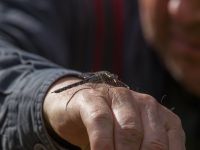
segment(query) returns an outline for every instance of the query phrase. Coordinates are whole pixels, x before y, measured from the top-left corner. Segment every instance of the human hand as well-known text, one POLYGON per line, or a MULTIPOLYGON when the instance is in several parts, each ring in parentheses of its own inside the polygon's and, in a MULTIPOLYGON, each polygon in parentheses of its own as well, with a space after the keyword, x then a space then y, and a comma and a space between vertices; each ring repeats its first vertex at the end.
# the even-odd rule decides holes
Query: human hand
POLYGON ((43 107, 45 119, 57 135, 58 135, 63 139, 82 148, 83 150, 88 148, 92 150, 168 150, 185 150, 185 138, 180 119, 175 114, 168 110, 163 106, 156 102, 154 98, 148 95, 135 92, 125 88, 119 87, 113 87, 103 84, 98 84, 94 86, 90 86, 84 85, 75 87, 66 91, 59 93, 51 93, 56 89, 72 83, 77 82, 77 79, 71 78, 73 79, 67 78, 59 81, 50 89, 45 99, 43 107))

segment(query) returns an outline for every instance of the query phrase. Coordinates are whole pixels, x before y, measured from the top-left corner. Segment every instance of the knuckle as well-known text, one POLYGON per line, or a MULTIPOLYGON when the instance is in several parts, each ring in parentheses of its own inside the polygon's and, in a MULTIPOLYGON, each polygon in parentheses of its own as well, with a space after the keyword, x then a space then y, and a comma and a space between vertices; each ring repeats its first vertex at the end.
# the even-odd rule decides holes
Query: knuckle
POLYGON ((174 127, 179 133, 182 139, 185 141, 186 137, 185 133, 182 126, 182 122, 179 116, 175 114, 173 114, 174 118, 174 122, 173 120, 174 123, 174 127))
POLYGON ((172 131, 174 131, 178 133, 183 141, 187 140, 186 139, 186 136, 184 130, 182 126, 182 122, 179 116, 176 114, 172 112, 168 112, 170 113, 168 114, 171 119, 170 120, 172 124, 173 122, 173 126, 172 131))
POLYGON ((108 112, 103 111, 99 109, 100 110, 96 110, 92 112, 91 111, 90 118, 93 122, 100 122, 107 121, 105 122, 112 121, 113 120, 112 115, 108 112))
POLYGON ((180 128, 182 128, 182 122, 179 116, 174 113, 171 112, 172 119, 175 127, 180 128))
POLYGON ((153 107, 157 107, 158 105, 158 103, 156 99, 150 95, 146 94, 141 94, 141 98, 143 103, 146 105, 153 107))
POLYGON ((175 116, 175 123, 178 127, 182 127, 182 122, 180 118, 176 115, 175 116))
POLYGON ((150 95, 146 94, 141 94, 142 99, 145 100, 146 100, 153 103, 156 101, 155 98, 150 95))
POLYGON ((143 133, 142 129, 134 127, 136 126, 134 125, 124 125, 121 127, 121 131, 120 134, 122 138, 122 139, 125 143, 129 143, 142 141, 144 133, 143 133))

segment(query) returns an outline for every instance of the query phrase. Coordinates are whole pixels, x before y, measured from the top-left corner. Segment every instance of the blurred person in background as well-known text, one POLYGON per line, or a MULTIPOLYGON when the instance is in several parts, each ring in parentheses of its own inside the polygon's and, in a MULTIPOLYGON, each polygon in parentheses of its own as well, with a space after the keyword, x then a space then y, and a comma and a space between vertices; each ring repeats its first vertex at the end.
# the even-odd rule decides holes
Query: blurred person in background
POLYGON ((190 150, 200 149, 199 140, 200 129, 199 131, 200 83, 200 2, 196 0, 104 0, 88 0, 84 1, 76 0, 1 0, 0 5, 0 123, 0 138, 2 150, 57 149, 86 149, 99 150, 103 149, 110 150, 127 150, 132 149, 143 150, 154 149, 185 150, 185 140, 183 128, 186 134, 186 148, 190 150), (95 78, 97 74, 82 74, 81 72, 95 72, 101 70, 107 70, 118 75, 120 79, 130 87, 129 89, 107 72, 102 73, 111 77, 109 83, 92 83, 87 77, 95 78), (74 85, 66 90, 57 93, 53 91, 69 85, 74 85), (73 83, 87 81, 83 84, 77 86, 73 83), (164 107, 173 108, 173 113, 164 107), (164 106, 160 105, 160 101, 164 106), (179 118, 175 114, 178 114, 179 118))

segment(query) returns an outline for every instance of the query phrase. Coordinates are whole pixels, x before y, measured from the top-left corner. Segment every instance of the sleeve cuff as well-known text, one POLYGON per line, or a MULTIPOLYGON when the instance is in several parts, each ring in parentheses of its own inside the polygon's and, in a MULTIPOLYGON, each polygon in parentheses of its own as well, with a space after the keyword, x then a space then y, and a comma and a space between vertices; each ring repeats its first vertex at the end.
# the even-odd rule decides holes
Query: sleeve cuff
POLYGON ((42 109, 44 98, 49 88, 54 82, 63 77, 70 76, 80 77, 80 73, 75 71, 69 71, 61 70, 55 69, 57 70, 52 70, 48 72, 47 70, 46 74, 49 74, 44 81, 40 87, 40 89, 38 92, 35 103, 35 121, 37 129, 36 128, 38 136, 42 142, 42 143, 47 149, 56 150, 69 150, 69 148, 67 147, 63 147, 62 144, 59 143, 52 138, 47 131, 47 130, 44 123, 43 116, 43 107, 42 109))

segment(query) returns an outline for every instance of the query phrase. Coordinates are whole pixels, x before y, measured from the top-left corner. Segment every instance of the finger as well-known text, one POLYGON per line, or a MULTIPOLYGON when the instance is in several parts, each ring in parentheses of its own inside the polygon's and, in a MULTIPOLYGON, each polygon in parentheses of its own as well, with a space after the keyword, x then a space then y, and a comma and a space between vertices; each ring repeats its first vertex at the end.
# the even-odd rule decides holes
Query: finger
POLYGON ((115 140, 115 150, 139 150, 141 145, 143 132, 141 120, 139 111, 137 107, 133 102, 133 98, 131 94, 130 90, 122 88, 116 88, 112 90, 110 90, 112 101, 112 108, 114 116, 115 126, 114 132, 115 140))
POLYGON ((169 146, 168 145, 168 138, 167 133, 165 129, 164 125, 160 118, 159 113, 159 109, 158 109, 160 106, 153 97, 150 96, 145 94, 139 94, 139 98, 138 98, 140 105, 142 118, 144 130, 144 135, 143 142, 141 148, 141 150, 145 150, 150 149, 154 150, 155 149, 164 150, 168 150, 169 146))
POLYGON ((166 117, 164 119, 163 117, 165 124, 168 134, 169 142, 169 150, 183 150, 187 149, 185 147, 185 135, 184 131, 182 127, 180 118, 169 110, 164 107, 162 107, 164 108, 160 110, 160 114, 162 114, 166 117))
POLYGON ((103 150, 107 149, 110 150, 114 150, 113 133, 113 117, 112 112, 106 101, 104 97, 100 96, 94 92, 95 93, 91 94, 95 96, 85 96, 83 101, 84 101, 81 107, 80 115, 81 115, 83 122, 87 130, 89 138, 90 144, 90 149, 93 150, 103 150))

